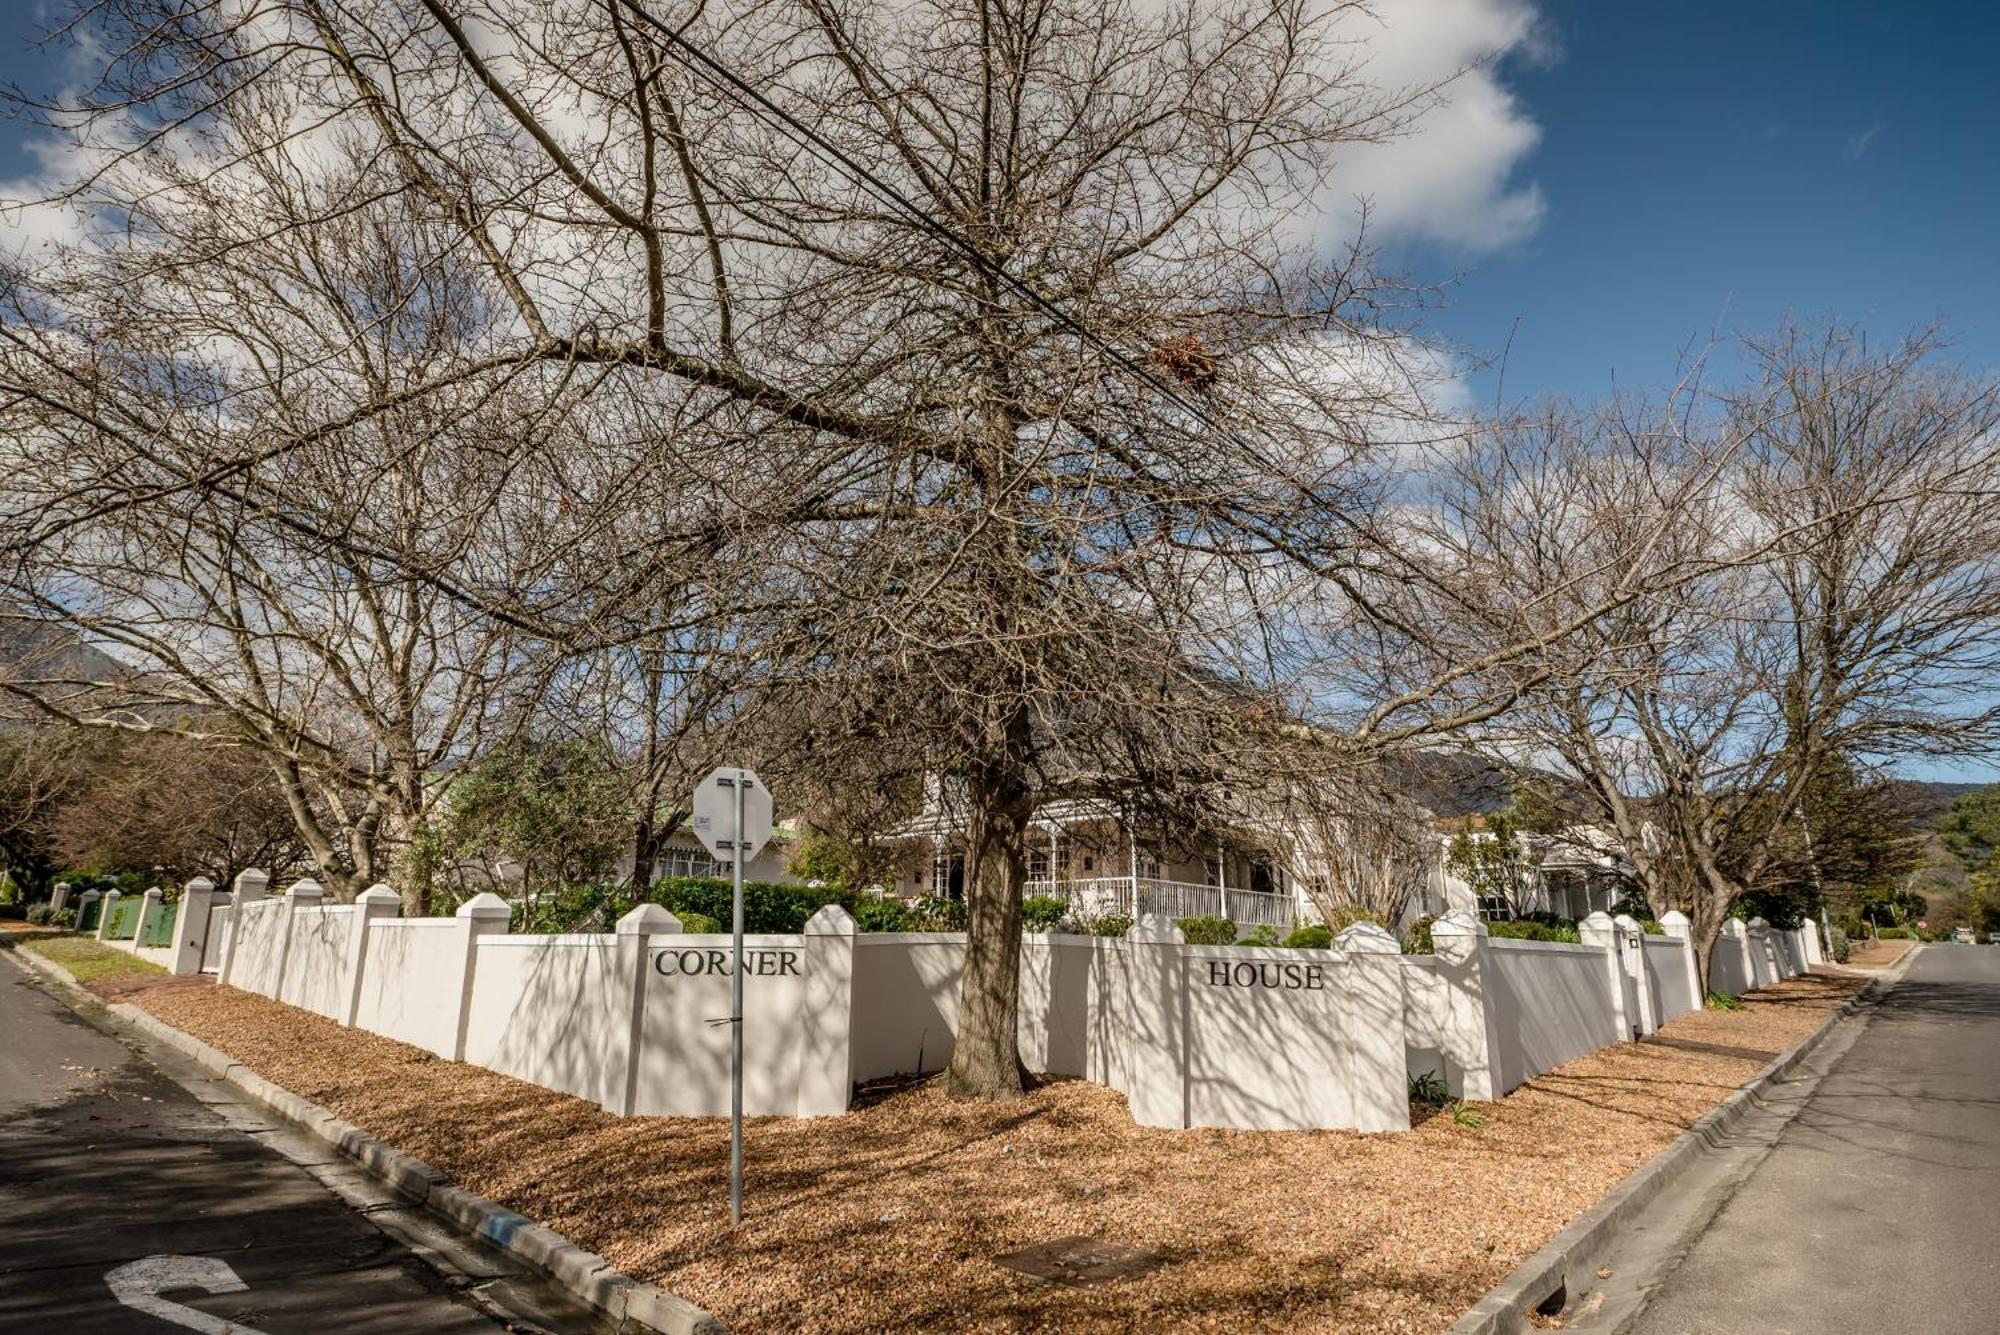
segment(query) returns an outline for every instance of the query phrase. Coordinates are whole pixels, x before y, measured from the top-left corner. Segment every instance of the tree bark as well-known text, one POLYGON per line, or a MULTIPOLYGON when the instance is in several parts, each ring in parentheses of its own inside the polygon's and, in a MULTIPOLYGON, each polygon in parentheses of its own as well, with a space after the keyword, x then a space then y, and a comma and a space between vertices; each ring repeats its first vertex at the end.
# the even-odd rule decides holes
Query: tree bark
POLYGON ((1024 841, 1034 804, 1026 785, 1016 777, 990 772, 973 776, 969 796, 967 892, 969 916, 956 1045, 946 1076, 946 1090, 952 1097, 1003 1100, 1021 1097, 1027 1087, 1018 1046, 1018 991, 1022 927, 1021 904, 1025 875, 1024 841))

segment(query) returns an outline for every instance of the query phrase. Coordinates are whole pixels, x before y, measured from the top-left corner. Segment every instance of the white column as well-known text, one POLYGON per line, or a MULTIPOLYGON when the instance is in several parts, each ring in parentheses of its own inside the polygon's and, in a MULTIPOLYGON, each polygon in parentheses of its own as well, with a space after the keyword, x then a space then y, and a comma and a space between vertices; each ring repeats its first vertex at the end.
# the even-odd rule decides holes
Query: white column
POLYGON ((1781 980, 1784 974, 1776 958, 1776 951, 1771 939, 1771 929, 1767 921, 1758 915, 1747 921, 1747 937, 1752 965, 1751 987, 1759 987, 1781 980))
POLYGON ((1408 1131, 1409 1119, 1403 973, 1400 947, 1394 936, 1378 924, 1357 921, 1335 937, 1333 948, 1344 957, 1337 972, 1346 981, 1351 1020, 1348 1079, 1355 1129, 1362 1131, 1408 1131))
POLYGON ((1659 918, 1666 936, 1679 940, 1691 1006, 1695 1011, 1703 1007, 1704 991, 1699 964, 1693 944, 1690 919, 1678 910, 1670 909, 1659 918))
POLYGON ((1577 925, 1582 944, 1595 947, 1604 952, 1607 998, 1614 1025, 1614 1031, 1621 1036, 1630 1036, 1633 1032, 1627 978, 1620 956, 1618 930, 1611 917, 1601 910, 1589 915, 1577 925))
POLYGON ((1622 914, 1613 919, 1617 933, 1621 958, 1627 975, 1630 979, 1634 1004, 1632 1019, 1634 1036, 1641 1036, 1656 1032, 1659 1027, 1659 1010, 1646 966, 1644 932, 1640 924, 1629 915, 1622 914))
POLYGON ((239 944, 243 937, 246 907, 264 899, 269 882, 269 876, 259 868, 248 868, 238 874, 233 880, 232 909, 230 917, 230 936, 224 947, 218 981, 222 985, 233 985, 239 944))
POLYGON ((319 908, 323 903, 324 887, 316 881, 308 878, 296 882, 285 891, 283 909, 278 910, 281 921, 276 949, 277 970, 271 981, 269 995, 273 999, 283 1000, 286 979, 290 972, 290 946, 294 937, 297 916, 302 911, 319 908))
POLYGON ((625 1024, 614 1028, 612 1050, 606 1057, 611 1075, 603 1106, 615 1115, 630 1116, 634 1112, 641 1053, 646 999, 650 984, 651 961, 650 938, 656 935, 681 934, 682 924, 676 916, 659 904, 648 902, 631 909, 616 924, 617 977, 625 981, 625 1024))
POLYGON ((1177 1128, 1188 1126, 1187 1049, 1185 1026, 1185 981, 1182 955, 1186 940, 1176 923, 1166 914, 1150 913, 1141 916, 1127 934, 1129 1003, 1125 1013, 1136 1020, 1128 1040, 1128 1102, 1133 1119, 1143 1125, 1177 1128))
POLYGON ((120 891, 114 888, 103 895, 100 905, 99 920, 95 935, 99 941, 108 941, 107 934, 115 908, 122 895, 120 891))
POLYGON ((463 1060, 477 958, 478 940, 483 935, 506 934, 512 910, 505 901, 490 892, 481 892, 459 906, 454 916, 462 934, 462 953, 454 956, 459 972, 458 985, 447 994, 456 996, 456 1010, 451 1060, 463 1060))
POLYGON ((213 882, 205 877, 195 877, 184 885, 174 929, 169 962, 170 971, 176 975, 192 975, 200 972, 211 910, 216 892, 213 882))
POLYGON ((340 1023, 350 1027, 356 1024, 365 981, 367 953, 373 923, 380 919, 400 916, 401 896, 390 886, 378 882, 357 896, 351 920, 350 933, 343 970, 344 993, 340 1005, 340 1023))
POLYGON ((837 904, 823 906, 804 926, 804 1005, 802 1015, 801 1067, 796 1112, 800 1116, 834 1115, 847 1111, 852 1093, 851 1026, 857 931, 853 917, 837 904))
POLYGON ((1446 1068, 1442 1074, 1449 1092, 1463 1098, 1487 1102, 1504 1094, 1497 1069, 1498 1019, 1488 998, 1488 927, 1471 912, 1462 908, 1449 911, 1432 922, 1433 950, 1447 1003, 1442 1022, 1441 1046, 1446 1068))
MULTIPOLYGON (((94 889, 87 889, 78 896, 76 911, 78 924, 81 925, 85 916, 93 905, 101 898, 100 893, 94 889)), ((101 916, 98 924, 101 926, 101 916)))
POLYGON ((51 903, 51 912, 59 911, 67 906, 71 888, 68 882, 57 882, 52 889, 51 903))
POLYGON ((1139 881, 1135 830, 1128 826, 1128 865, 1130 888, 1130 898, 1127 911, 1136 919, 1139 915, 1138 896, 1138 885, 1139 881))
POLYGON ((164 892, 161 887, 155 886, 147 889, 142 896, 140 909, 132 937, 124 948, 136 954, 140 950, 149 924, 164 912, 164 892))

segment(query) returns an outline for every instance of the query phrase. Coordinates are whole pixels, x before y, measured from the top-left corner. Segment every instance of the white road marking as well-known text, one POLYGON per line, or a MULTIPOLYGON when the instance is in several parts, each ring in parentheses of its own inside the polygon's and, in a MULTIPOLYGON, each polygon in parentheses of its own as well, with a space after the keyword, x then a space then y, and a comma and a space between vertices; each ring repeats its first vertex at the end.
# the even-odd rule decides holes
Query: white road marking
POLYGON ((205 1335, 262 1335, 251 1327, 225 1320, 159 1297, 164 1292, 194 1289, 213 1294, 247 1291, 247 1286, 226 1262, 218 1258, 176 1255, 150 1256, 116 1268, 107 1273, 104 1279, 119 1303, 205 1335))

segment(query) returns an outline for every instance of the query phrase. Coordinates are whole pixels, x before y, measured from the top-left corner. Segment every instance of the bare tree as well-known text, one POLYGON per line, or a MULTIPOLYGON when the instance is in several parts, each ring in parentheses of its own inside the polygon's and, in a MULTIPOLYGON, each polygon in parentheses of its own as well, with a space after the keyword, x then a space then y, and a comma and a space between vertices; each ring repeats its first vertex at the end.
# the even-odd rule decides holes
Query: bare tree
POLYGON ((1518 616, 1562 618, 1575 605, 1603 606, 1605 583, 1627 579, 1641 549, 1648 573, 1619 608, 1514 667, 1523 703, 1489 738, 1503 753, 1559 762, 1578 814, 1612 831, 1652 907, 1689 913, 1703 967, 1731 906, 1781 859, 1811 783, 1844 758, 1958 754, 1990 745, 1999 716, 1984 688, 2000 652, 2000 518, 1993 510, 2000 403, 1992 385, 1937 368, 1936 342, 1921 335, 1882 351, 1838 327, 1750 345, 1756 380, 1707 408, 1684 402, 1642 412, 1629 406, 1591 418, 1556 413, 1483 452, 1453 531, 1478 536, 1462 550, 1518 616))
POLYGON ((952 1090, 1002 1098, 1021 1090, 1015 1018, 1025 835, 1037 805, 1073 795, 1113 797, 1138 819, 1203 808, 1236 777, 1306 787, 1419 735, 1493 716, 1520 688, 1492 671, 1520 646, 1449 637, 1402 615, 1402 585, 1430 575, 1396 540, 1403 452, 1436 434, 1421 384, 1435 366, 1379 320, 1395 297, 1353 252, 1330 264, 1294 219, 1320 206, 1343 147, 1399 133, 1437 94, 1370 79, 1361 5, 1215 0, 1163 9, 1054 3, 776 4, 651 10, 637 1, 301 0, 239 8, 102 0, 85 11, 113 62, 85 104, 43 113, 109 145, 71 202, 136 221, 11 277, 0 345, 5 425, 54 461, 15 496, 23 590, 41 613, 141 649, 162 681, 212 678, 161 630, 155 583, 114 577, 163 560, 237 657, 221 707, 238 735, 369 798, 346 828, 368 832, 421 815, 425 777, 475 738, 515 657, 546 650, 537 683, 596 653, 634 654, 648 817, 689 756, 680 720, 720 746, 761 746, 772 718, 810 719, 787 745, 835 774, 868 763, 949 776, 964 799, 972 902, 952 1090), (720 685, 684 714, 664 706, 687 635, 720 685), (283 593, 303 586, 369 641, 360 663, 283 593), (79 607, 55 587, 76 572, 116 593, 79 607), (285 644, 280 695, 251 645, 285 644), (1357 646, 1394 670, 1355 669, 1357 646))

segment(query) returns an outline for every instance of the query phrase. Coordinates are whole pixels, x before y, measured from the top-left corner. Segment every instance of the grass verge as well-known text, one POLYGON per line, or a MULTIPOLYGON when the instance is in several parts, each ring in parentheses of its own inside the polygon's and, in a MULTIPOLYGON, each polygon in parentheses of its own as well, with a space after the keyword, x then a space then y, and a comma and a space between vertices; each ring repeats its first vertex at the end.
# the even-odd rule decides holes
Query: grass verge
POLYGON ((65 935, 29 939, 20 942, 20 947, 68 969, 80 984, 87 986, 100 982, 167 975, 160 966, 131 954, 102 944, 91 937, 65 935))

